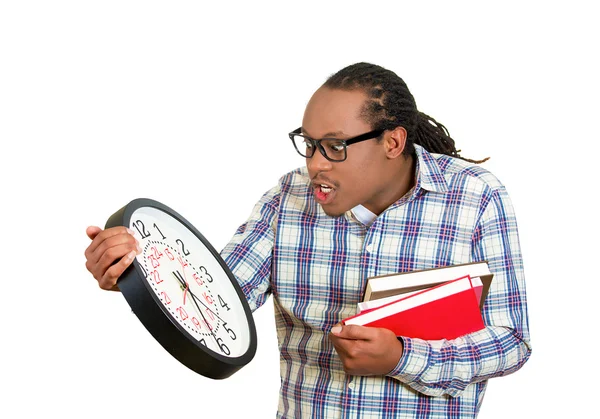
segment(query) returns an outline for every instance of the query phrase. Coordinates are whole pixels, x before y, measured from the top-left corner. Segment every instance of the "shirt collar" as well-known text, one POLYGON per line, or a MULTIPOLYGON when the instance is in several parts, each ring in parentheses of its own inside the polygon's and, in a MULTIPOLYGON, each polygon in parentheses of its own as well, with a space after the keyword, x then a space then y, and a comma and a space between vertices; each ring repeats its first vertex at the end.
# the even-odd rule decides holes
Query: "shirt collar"
POLYGON ((417 177, 415 192, 416 194, 421 189, 427 190, 433 192, 437 192, 444 193, 448 191, 448 186, 443 174, 437 158, 422 147, 421 145, 414 144, 417 158, 416 165, 416 179, 417 177))
POLYGON ((364 225, 368 227, 374 222, 377 217, 377 215, 366 208, 362 205, 357 205, 359 206, 354 207, 351 211, 355 219, 364 225))

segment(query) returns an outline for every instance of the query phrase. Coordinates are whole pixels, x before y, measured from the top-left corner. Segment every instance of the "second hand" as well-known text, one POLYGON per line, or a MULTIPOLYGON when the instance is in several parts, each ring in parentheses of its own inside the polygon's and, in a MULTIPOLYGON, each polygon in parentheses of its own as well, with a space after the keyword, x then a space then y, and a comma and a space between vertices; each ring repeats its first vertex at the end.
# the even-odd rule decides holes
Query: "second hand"
MULTIPOLYGON (((197 312, 199 313, 214 339, 218 346, 219 343, 213 331, 206 318, 203 314, 201 310, 196 301, 197 298, 194 293, 190 291, 191 297, 197 312)), ((172 273, 184 289, 184 306, 185 304, 185 300, 187 291, 189 287, 188 283, 184 279, 179 271, 173 271, 172 273)), ((199 302, 204 305, 201 301, 199 302)))

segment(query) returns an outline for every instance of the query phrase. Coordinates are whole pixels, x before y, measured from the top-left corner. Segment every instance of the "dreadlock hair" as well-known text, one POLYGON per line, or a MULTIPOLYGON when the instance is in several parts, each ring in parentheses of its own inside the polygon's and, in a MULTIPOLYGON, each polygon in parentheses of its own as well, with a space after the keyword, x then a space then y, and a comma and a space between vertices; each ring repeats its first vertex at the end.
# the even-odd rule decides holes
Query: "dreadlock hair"
POLYGON ((489 157, 482 160, 472 160, 461 156, 455 147, 455 143, 445 126, 418 110, 414 98, 403 80, 395 73, 377 65, 361 62, 346 67, 329 77, 324 84, 325 87, 342 90, 363 90, 369 97, 362 111, 362 116, 366 122, 370 123, 373 129, 392 130, 399 126, 404 127, 407 132, 407 140, 403 154, 412 155, 415 151, 414 144, 419 144, 431 153, 440 153, 475 163, 481 163, 489 159, 489 157))

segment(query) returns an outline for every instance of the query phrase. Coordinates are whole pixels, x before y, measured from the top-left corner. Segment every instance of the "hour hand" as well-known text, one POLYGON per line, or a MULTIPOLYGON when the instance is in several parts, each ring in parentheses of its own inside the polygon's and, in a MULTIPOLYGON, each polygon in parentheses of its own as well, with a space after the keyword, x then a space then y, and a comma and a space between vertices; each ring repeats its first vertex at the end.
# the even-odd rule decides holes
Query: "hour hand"
POLYGON ((183 287, 187 288, 188 286, 187 282, 185 280, 179 271, 178 270, 172 272, 173 275, 183 287))
POLYGON ((185 305, 187 293, 189 289, 189 285, 185 279, 177 269, 177 271, 173 271, 172 273, 178 281, 179 282, 181 287, 183 287, 184 292, 183 297, 183 302, 185 305))
POLYGON ((219 316, 190 290, 188 284, 183 277, 179 271, 173 271, 172 273, 179 282, 184 289, 185 290, 184 295, 184 303, 185 305, 186 292, 190 294, 193 303, 202 317, 204 317, 201 311, 199 304, 203 306, 212 313, 212 315, 222 320, 219 316))
POLYGON ((187 282, 184 278, 179 271, 173 271, 172 273, 179 282, 184 289, 184 293, 183 302, 185 304, 187 291, 189 291, 194 307, 197 312, 202 318, 205 324, 206 324, 215 340, 217 339, 213 332, 210 324, 203 313, 198 303, 198 302, 206 307, 206 306, 194 293, 189 290, 189 286, 187 282))

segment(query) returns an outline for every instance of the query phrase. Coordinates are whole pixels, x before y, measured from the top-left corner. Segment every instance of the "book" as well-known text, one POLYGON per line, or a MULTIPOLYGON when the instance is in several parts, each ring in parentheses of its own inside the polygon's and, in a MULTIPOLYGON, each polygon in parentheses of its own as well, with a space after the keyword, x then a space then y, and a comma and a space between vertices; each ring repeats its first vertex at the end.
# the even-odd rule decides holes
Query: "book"
POLYGON ((480 301, 480 307, 482 307, 489 289, 493 275, 490 271, 486 261, 481 261, 420 270, 373 277, 368 278, 366 288, 363 297, 363 302, 425 289, 453 279, 468 275, 472 278, 479 277, 483 284, 482 293, 480 301))
MULTIPOLYGON (((381 298, 379 299, 360 302, 357 305, 357 314, 364 312, 371 309, 379 307, 384 305, 415 294, 420 292, 423 290, 416 290, 403 293, 399 293, 399 294, 381 298)), ((483 283, 480 277, 475 277, 471 279, 478 303, 481 307, 481 299, 483 292, 483 283)))
POLYGON ((467 275, 432 287, 415 293, 407 297, 405 296, 379 307, 367 310, 343 320, 346 325, 357 325, 386 328, 393 331, 397 336, 403 336, 428 340, 453 339, 483 329, 484 325, 479 306, 476 293, 471 278, 467 275))

